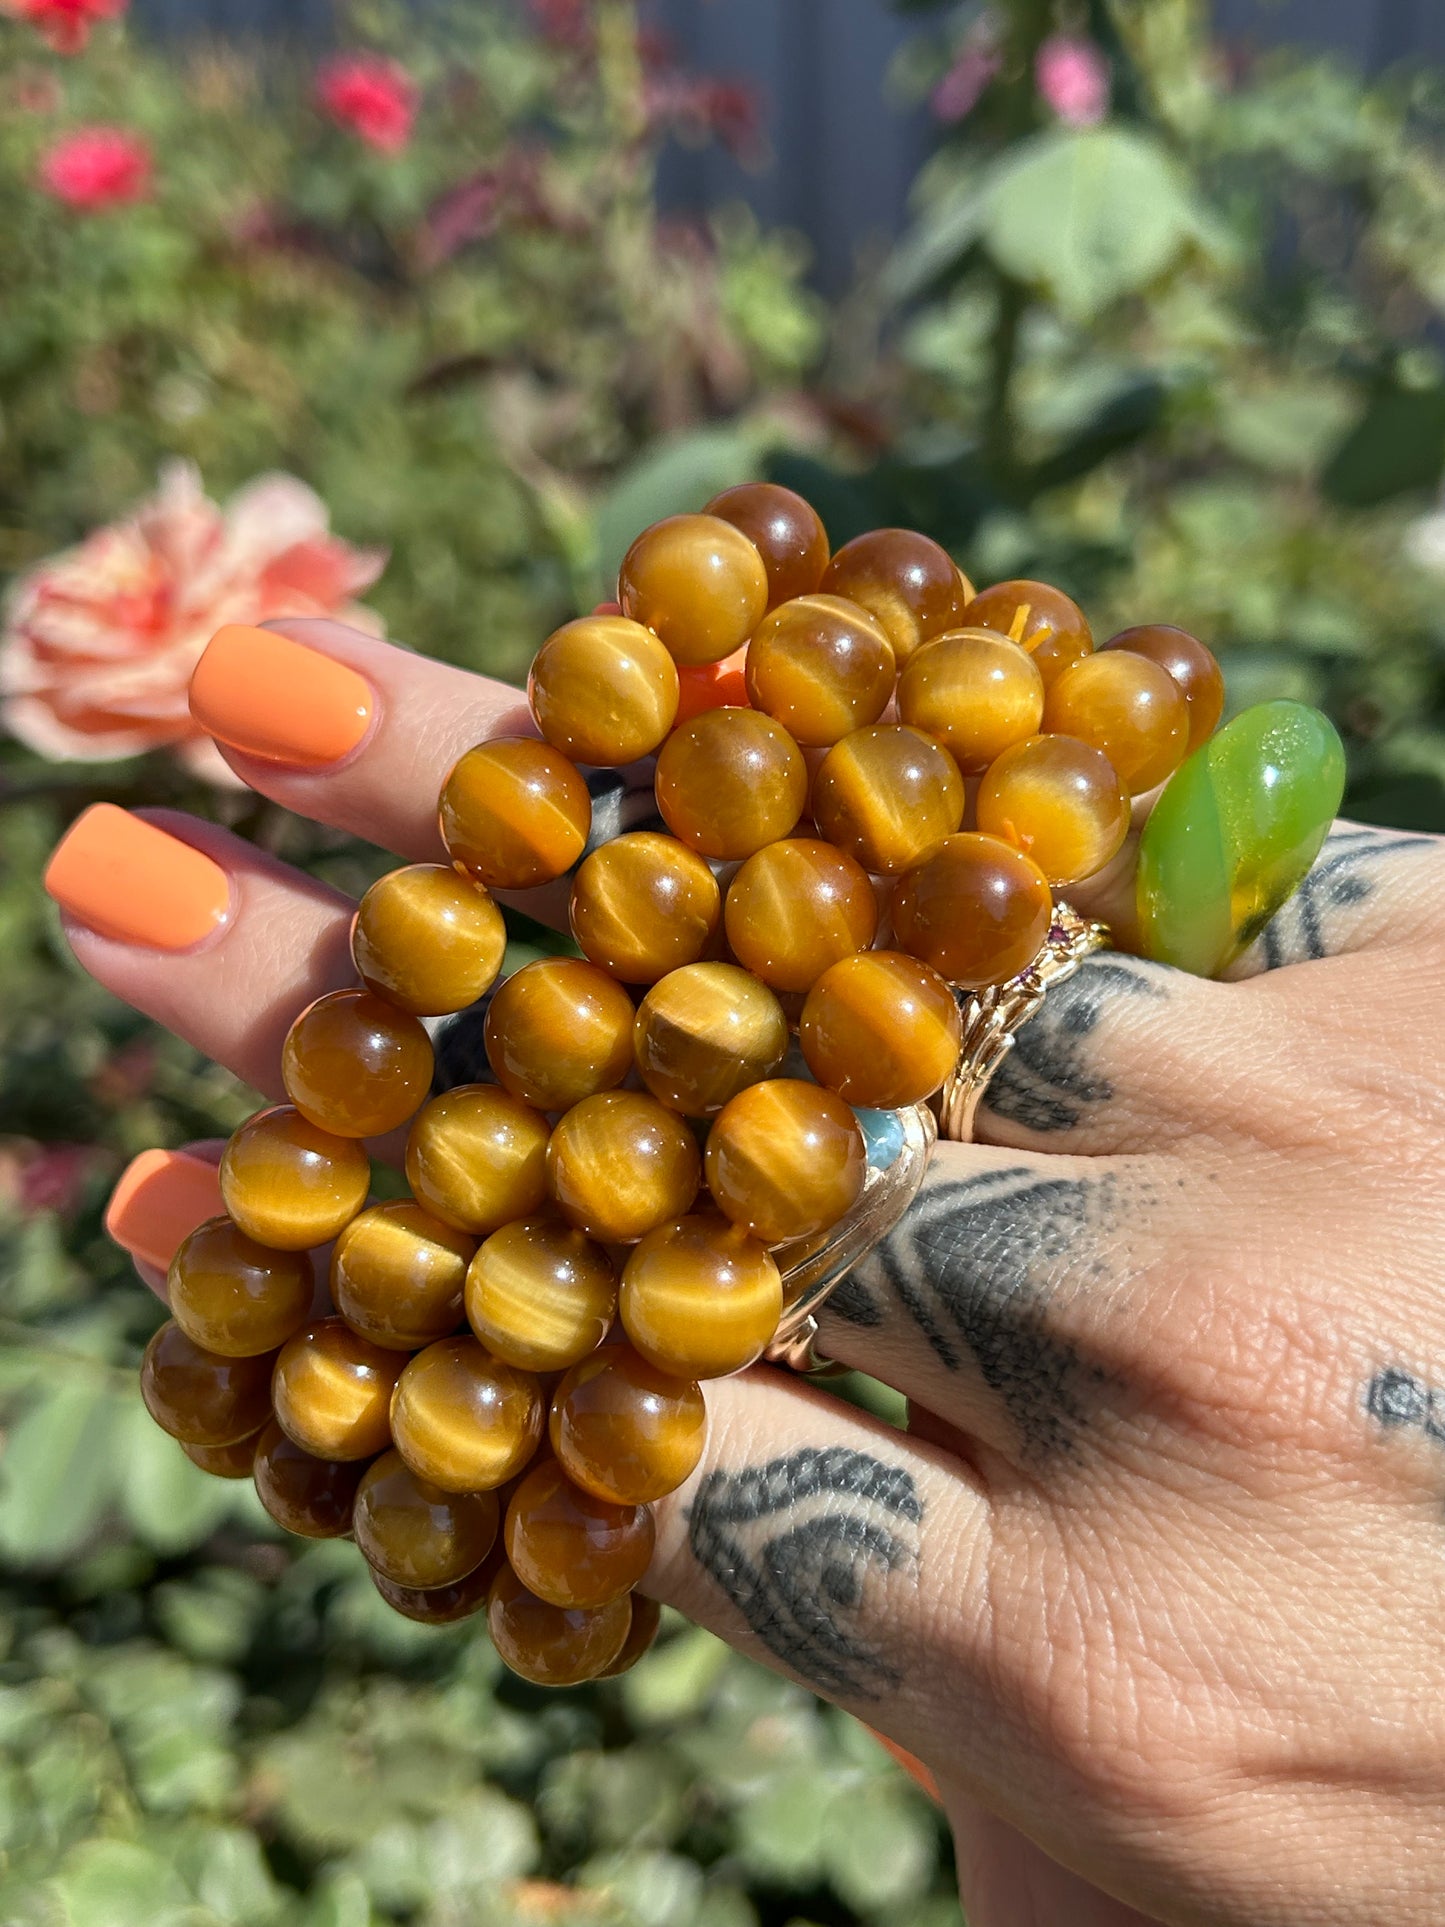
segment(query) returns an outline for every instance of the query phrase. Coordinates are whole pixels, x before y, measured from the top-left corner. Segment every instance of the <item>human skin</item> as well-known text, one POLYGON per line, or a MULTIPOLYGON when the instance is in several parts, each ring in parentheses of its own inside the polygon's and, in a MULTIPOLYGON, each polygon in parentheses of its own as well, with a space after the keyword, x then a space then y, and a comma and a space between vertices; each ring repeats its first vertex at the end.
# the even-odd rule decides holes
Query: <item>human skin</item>
MULTIPOLYGON (((828 1304, 821 1348, 908 1394, 908 1436, 770 1368, 709 1384, 710 1443, 693 1480, 657 1508, 658 1546, 645 1589, 857 1715, 932 1769, 954 1830, 970 1927, 1117 1927, 1142 1920, 1240 1927, 1411 1927, 1436 1919, 1445 1875, 1445 966, 1445 841, 1339 825, 1302 890, 1224 983, 1204 982, 1116 952, 1098 955, 1052 991, 993 1084, 974 1146, 941 1145, 913 1209, 828 1304)), ((77 957, 97 979, 269 1095, 278 1095, 281 1040, 309 999, 349 982, 349 901, 207 823, 157 812, 154 819, 222 864, 233 882, 230 920, 196 949, 168 955, 66 924, 77 957)), ((281 804, 420 861, 438 856, 434 796, 454 757, 481 736, 526 726, 516 693, 323 622, 274 626, 361 671, 378 696, 375 726, 343 764, 304 772, 232 755, 238 774, 281 804)), ((1107 911, 1127 880, 1123 868, 1083 906, 1107 911)), ((556 917, 556 892, 526 904, 556 917)))

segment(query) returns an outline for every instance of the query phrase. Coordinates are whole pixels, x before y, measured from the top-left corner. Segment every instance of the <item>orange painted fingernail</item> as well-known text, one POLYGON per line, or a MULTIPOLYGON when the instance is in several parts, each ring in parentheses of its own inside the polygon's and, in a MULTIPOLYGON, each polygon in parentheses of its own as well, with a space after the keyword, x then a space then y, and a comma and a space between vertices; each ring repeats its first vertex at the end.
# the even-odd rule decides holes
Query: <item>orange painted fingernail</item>
POLYGON ((67 912, 96 933, 121 941, 172 952, 189 948, 222 926, 230 909, 231 891, 227 873, 209 856, 145 820, 106 802, 92 806, 77 819, 53 852, 43 878, 47 892, 67 912))
POLYGON ((190 684, 190 711, 201 728, 221 743, 257 758, 302 767, 319 767, 338 761, 356 747, 369 728, 375 707, 370 685, 349 666, 280 634, 249 626, 229 625, 217 631, 198 662, 190 684))
POLYGON ((201 1224, 224 1213, 218 1166, 192 1154, 170 1150, 149 1150, 136 1157, 123 1172, 107 1206, 104 1226, 110 1238, 132 1256, 165 1271, 182 1241, 201 1224))

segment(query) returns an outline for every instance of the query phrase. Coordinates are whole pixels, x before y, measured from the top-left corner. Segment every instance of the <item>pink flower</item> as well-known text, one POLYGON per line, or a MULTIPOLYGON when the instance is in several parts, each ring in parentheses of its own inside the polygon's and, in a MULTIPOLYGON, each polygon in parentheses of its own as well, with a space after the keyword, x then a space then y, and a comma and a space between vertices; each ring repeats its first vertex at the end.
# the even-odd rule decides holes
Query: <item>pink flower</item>
POLYGON ((74 54, 82 51, 87 42, 92 25, 102 19, 117 17, 125 11, 129 0, 7 0, 1 9, 35 24, 52 46, 61 53, 74 54))
POLYGON ((1108 63, 1101 51, 1088 39, 1058 34, 1047 39, 1038 50, 1034 74, 1040 96, 1062 122, 1077 126, 1093 125, 1102 120, 1108 109, 1110 94, 1110 75, 1108 63))
POLYGON ((973 109, 998 71, 1000 64, 999 53, 991 46, 976 41, 964 46, 951 67, 935 87, 930 98, 933 113, 942 122, 955 123, 965 118, 973 109))
POLYGON ((327 507, 309 487, 285 473, 259 477, 221 509, 206 497, 195 467, 178 461, 165 469, 157 493, 127 518, 93 533, 82 545, 39 564, 13 584, 0 633, 0 719, 13 735, 50 760, 112 760, 175 744, 191 767, 215 777, 221 765, 191 720, 186 693, 193 667, 210 636, 225 623, 254 624, 282 616, 335 616, 377 633, 377 618, 350 600, 375 582, 386 562, 383 551, 356 549, 330 533, 327 507))
POLYGON ((95 1146, 81 1143, 61 1142, 47 1144, 24 1138, 0 1139, 0 1204, 26 1219, 53 1212, 71 1218, 80 1205, 89 1182, 101 1158, 95 1146))
POLYGON ((151 151, 143 139, 120 128, 96 125, 81 129, 55 143, 42 158, 39 179, 44 190, 75 210, 90 212, 139 201, 149 193, 152 173, 151 151))
POLYGON ((354 132, 369 145, 386 154, 399 154, 410 142, 420 96, 415 82, 401 65, 384 57, 364 52, 340 55, 324 63, 317 75, 316 94, 321 109, 338 124, 354 132))

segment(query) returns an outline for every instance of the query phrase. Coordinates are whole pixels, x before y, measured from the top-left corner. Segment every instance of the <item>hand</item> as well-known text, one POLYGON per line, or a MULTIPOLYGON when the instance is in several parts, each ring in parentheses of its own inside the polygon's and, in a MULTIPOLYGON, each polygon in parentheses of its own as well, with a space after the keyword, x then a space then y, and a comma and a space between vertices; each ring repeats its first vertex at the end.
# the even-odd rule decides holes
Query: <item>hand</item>
MULTIPOLYGON (((690 1486, 658 1507, 659 1547, 647 1589, 863 1718, 933 1769, 954 1827, 971 1927, 1138 1921, 1285 1924, 1432 1921, 1445 1867, 1445 1622, 1440 1574, 1445 1541, 1445 1185, 1441 1184, 1445 843, 1340 826, 1303 891, 1224 985, 1106 952, 1052 991, 993 1085, 976 1146, 941 1146, 914 1209, 828 1305, 823 1349, 905 1391, 914 1409, 909 1437, 766 1368, 709 1385, 709 1448, 690 1486)), ((263 1091, 280 1096, 280 1042, 306 1002, 348 981, 350 902, 210 824, 152 813, 230 879, 230 915, 197 947, 172 952, 67 922, 76 955, 99 980, 263 1091)), ((244 780, 285 806, 419 860, 439 855, 433 808, 441 775, 473 740, 525 725, 517 693, 323 623, 285 623, 284 633, 361 674, 376 716, 359 748, 309 769, 227 752, 244 780)), ((283 728, 288 691, 250 691, 250 709, 270 701, 283 728)))

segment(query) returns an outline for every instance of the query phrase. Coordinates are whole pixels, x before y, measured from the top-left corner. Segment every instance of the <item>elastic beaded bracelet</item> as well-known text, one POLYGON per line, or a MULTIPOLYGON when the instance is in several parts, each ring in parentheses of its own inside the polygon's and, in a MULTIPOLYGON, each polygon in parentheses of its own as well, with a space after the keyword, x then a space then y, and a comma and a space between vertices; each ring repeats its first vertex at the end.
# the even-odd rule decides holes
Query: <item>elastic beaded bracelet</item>
POLYGON ((141 1383, 151 1414, 206 1471, 253 1479, 271 1517, 305 1537, 353 1536, 381 1594, 400 1614, 439 1625, 485 1611, 499 1653, 528 1680, 563 1686, 624 1671, 652 1642, 658 1609, 635 1591, 653 1554, 653 1504, 689 1479, 706 1445, 705 1382, 759 1361, 816 1367, 817 1313, 835 1284, 897 1221, 918 1189, 937 1132, 967 1138, 986 1083, 1048 987, 1107 937, 1054 895, 1107 867, 1128 834, 1131 791, 1176 775, 1145 837, 1141 907, 1152 953, 1217 970, 1304 875, 1338 799, 1326 721, 1291 704, 1248 713, 1211 743, 1224 695, 1215 658, 1182 630, 1128 630, 1096 654, 1081 610, 1051 586, 1017 580, 975 592, 944 551, 921 534, 882 530, 830 555, 817 515, 789 491, 757 483, 646 531, 626 556, 616 613, 571 621, 538 651, 528 689, 539 737, 496 738, 465 753, 442 785, 438 820, 451 863, 399 868, 367 891, 352 931, 358 981, 303 1010, 284 1043, 285 1104, 259 1113, 233 1135, 221 1167, 226 1216, 191 1234, 170 1267, 171 1319, 147 1348, 141 1383), (530 962, 498 986, 507 929, 489 891, 553 883, 569 873, 576 956, 530 962), (576 762, 613 769, 654 753, 659 830, 633 826, 587 854, 592 801, 576 762), (483 1045, 493 1079, 433 1092, 434 1050, 423 1020, 473 1007, 489 994, 483 1045), (368 1207, 365 1139, 406 1126, 409 1199, 368 1207), (309 1249, 333 1241, 330 1317, 313 1314, 309 1249), (1252 784, 1275 799, 1261 838, 1242 829, 1252 784))

